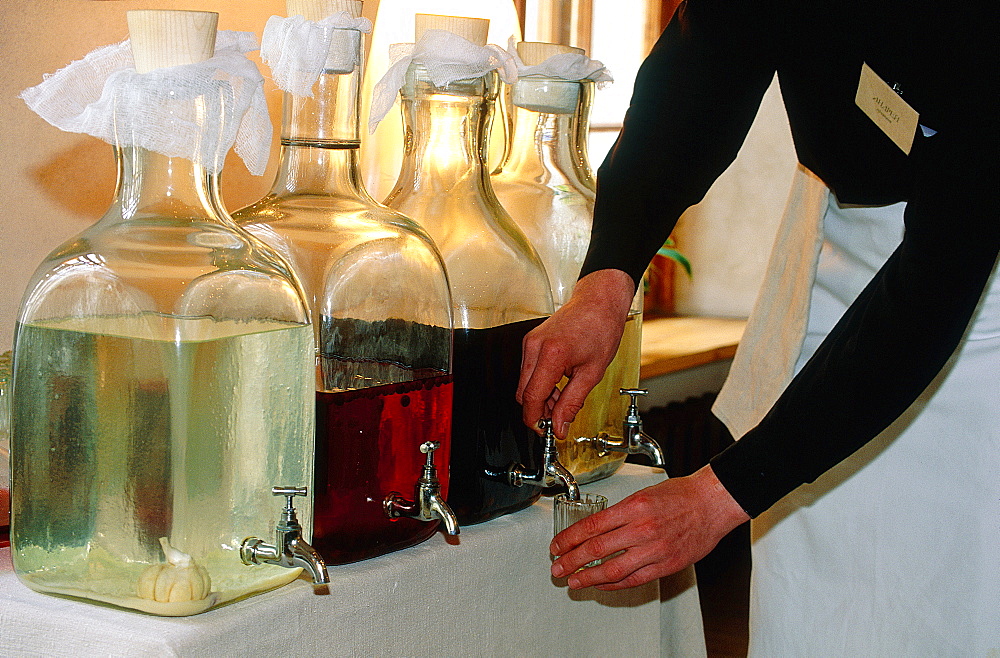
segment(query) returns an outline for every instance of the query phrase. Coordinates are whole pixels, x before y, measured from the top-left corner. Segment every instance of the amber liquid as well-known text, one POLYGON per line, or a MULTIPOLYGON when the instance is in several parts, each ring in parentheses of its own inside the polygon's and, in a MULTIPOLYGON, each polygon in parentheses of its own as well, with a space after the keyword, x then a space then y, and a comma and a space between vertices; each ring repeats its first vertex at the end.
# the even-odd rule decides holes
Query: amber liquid
POLYGON ((541 490, 533 486, 514 487, 507 482, 506 473, 511 464, 519 463, 531 471, 537 470, 542 448, 537 435, 523 424, 521 408, 515 398, 520 369, 523 337, 545 318, 538 318, 485 329, 455 329, 453 366, 455 390, 452 437, 451 492, 447 499, 462 525, 474 524, 527 507, 539 497, 541 490))
POLYGON ((341 564, 369 558, 414 545, 430 537, 440 524, 407 518, 389 519, 382 503, 393 491, 412 501, 427 457, 418 448, 425 441, 441 442, 433 457, 445 497, 448 493, 449 451, 451 432, 452 379, 449 374, 412 381, 337 392, 317 391, 317 431, 315 465, 313 545, 329 564, 341 564))
POLYGON ((629 397, 620 394, 620 388, 634 388, 638 386, 641 336, 641 312, 635 311, 628 315, 619 347, 613 360, 606 370, 603 378, 588 395, 581 409, 567 431, 567 440, 557 440, 557 447, 560 461, 572 472, 581 485, 610 476, 620 468, 627 457, 624 453, 600 453, 588 444, 577 440, 583 437, 595 437, 602 433, 620 440, 629 404, 629 397))

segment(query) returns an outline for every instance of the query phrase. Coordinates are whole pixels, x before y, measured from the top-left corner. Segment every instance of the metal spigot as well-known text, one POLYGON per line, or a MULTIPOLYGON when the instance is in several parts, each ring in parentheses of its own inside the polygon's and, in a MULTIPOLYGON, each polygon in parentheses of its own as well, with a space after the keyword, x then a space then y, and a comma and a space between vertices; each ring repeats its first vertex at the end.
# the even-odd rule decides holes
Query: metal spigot
POLYGON ((289 568, 301 567, 310 573, 314 584, 326 584, 330 582, 325 562, 316 550, 302 538, 302 527, 298 522, 293 502, 294 497, 307 495, 307 487, 273 487, 271 491, 273 496, 286 496, 286 504, 276 529, 276 545, 271 545, 256 537, 250 537, 244 540, 240 549, 240 556, 244 564, 253 565, 266 563, 289 568))
POLYGON ((560 483, 565 484, 570 500, 579 500, 579 487, 573 475, 558 459, 552 421, 551 418, 539 420, 540 427, 545 431, 542 466, 536 473, 527 473, 525 467, 519 463, 510 467, 507 473, 509 483, 514 486, 530 485, 546 488, 554 486, 560 483))
POLYGON ((460 531, 457 516, 440 494, 441 488, 433 461, 433 454, 440 446, 439 442, 428 441, 420 445, 420 452, 427 456, 422 476, 417 482, 415 490, 415 501, 409 501, 396 492, 389 493, 383 503, 386 515, 392 518, 406 517, 424 521, 441 520, 448 535, 458 535, 460 531))
POLYGON ((622 438, 614 438, 603 432, 594 437, 581 437, 575 440, 581 443, 586 443, 603 454, 615 452, 630 454, 644 454, 648 456, 654 467, 665 468, 665 459, 661 449, 655 440, 643 432, 643 425, 637 404, 637 396, 646 395, 649 391, 642 389, 622 389, 618 391, 623 395, 629 395, 631 398, 626 417, 623 422, 622 438))

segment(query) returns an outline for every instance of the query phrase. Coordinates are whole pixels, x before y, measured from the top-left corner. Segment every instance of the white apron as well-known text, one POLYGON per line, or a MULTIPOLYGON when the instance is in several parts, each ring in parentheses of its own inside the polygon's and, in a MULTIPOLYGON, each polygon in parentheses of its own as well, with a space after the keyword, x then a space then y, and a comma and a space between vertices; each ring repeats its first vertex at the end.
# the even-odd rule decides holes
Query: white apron
MULTIPOLYGON (((751 656, 1000 656, 1000 373, 1000 279, 995 272, 964 340, 945 368, 911 408, 881 435, 812 484, 799 487, 754 521, 750 622, 751 656)), ((818 227, 823 243, 808 304, 803 339, 788 339, 784 353, 794 355, 795 370, 801 367, 901 240, 903 204, 874 208, 840 208, 831 194, 828 203, 812 205, 822 213, 818 227)), ((739 437, 767 410, 739 404, 735 387, 754 381, 752 356, 738 358, 717 412, 739 437)), ((750 337, 775 335, 756 318, 751 320, 750 337)), ((769 371, 772 391, 781 392, 789 376, 769 371)), ((773 290, 763 292, 755 311, 776 303, 773 290)), ((798 181, 800 198, 803 185, 815 191, 815 181, 798 181)), ((934 299, 928 299, 927 312, 934 313, 934 299)), ((761 352, 745 342, 745 352, 761 352)), ((808 239, 798 249, 808 251, 808 239)))

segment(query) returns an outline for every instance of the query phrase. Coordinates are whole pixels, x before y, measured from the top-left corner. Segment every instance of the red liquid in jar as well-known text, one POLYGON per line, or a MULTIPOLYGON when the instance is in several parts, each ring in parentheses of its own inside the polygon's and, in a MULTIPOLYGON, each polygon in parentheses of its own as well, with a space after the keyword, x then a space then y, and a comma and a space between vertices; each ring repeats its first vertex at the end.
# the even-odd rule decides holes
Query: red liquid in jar
POLYGON ((527 507, 540 497, 541 489, 530 485, 515 487, 507 483, 506 472, 512 464, 519 463, 531 472, 537 470, 541 455, 541 443, 536 434, 523 423, 521 407, 515 398, 520 371, 523 337, 545 319, 539 318, 483 329, 455 329, 453 366, 455 393, 452 438, 450 494, 447 499, 462 525, 474 524, 527 507))
POLYGON ((452 376, 443 375, 414 381, 339 392, 317 391, 316 474, 314 484, 314 523, 312 544, 329 564, 341 564, 369 558, 414 545, 430 537, 437 529, 439 521, 428 522, 407 518, 389 519, 384 510, 383 501, 393 491, 412 501, 427 458, 418 448, 426 441, 440 441, 440 448, 433 454, 444 497, 448 493, 449 453, 451 438, 452 376))
POLYGON ((10 526, 10 497, 8 489, 2 488, 0 491, 0 548, 9 546, 10 542, 9 536, 10 526))

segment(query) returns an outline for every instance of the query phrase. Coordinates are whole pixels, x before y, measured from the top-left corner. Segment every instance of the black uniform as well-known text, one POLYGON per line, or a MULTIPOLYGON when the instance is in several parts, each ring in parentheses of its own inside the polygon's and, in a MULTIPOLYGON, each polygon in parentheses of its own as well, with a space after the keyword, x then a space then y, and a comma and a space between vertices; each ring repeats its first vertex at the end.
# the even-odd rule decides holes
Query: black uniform
POLYGON ((737 154, 768 85, 777 72, 799 161, 823 180, 842 203, 876 205, 906 201, 904 240, 762 421, 733 446, 711 460, 713 469, 726 489, 754 517, 800 484, 814 479, 879 433, 905 410, 936 375, 959 342, 995 265, 1000 245, 1000 214, 997 210, 998 97, 998 48, 986 32, 998 26, 996 2, 945 6, 923 2, 900 5, 877 0, 820 3, 807 0, 688 0, 680 9, 641 68, 622 134, 598 173, 598 191, 592 241, 581 275, 605 268, 624 269, 637 283, 650 259, 685 209, 698 201, 737 154), (907 156, 854 104, 863 61, 920 113, 921 127, 907 156))

